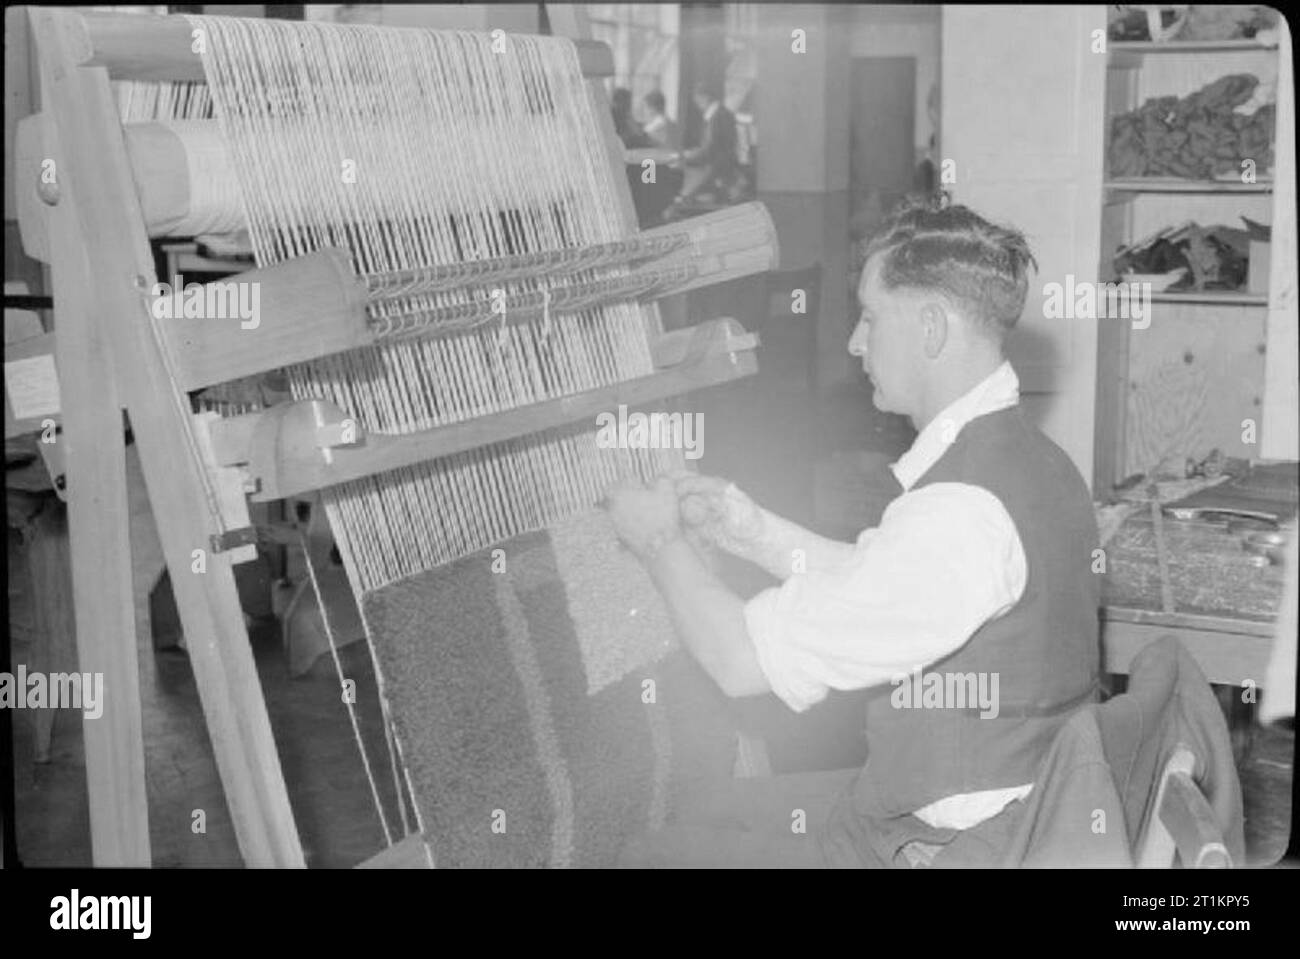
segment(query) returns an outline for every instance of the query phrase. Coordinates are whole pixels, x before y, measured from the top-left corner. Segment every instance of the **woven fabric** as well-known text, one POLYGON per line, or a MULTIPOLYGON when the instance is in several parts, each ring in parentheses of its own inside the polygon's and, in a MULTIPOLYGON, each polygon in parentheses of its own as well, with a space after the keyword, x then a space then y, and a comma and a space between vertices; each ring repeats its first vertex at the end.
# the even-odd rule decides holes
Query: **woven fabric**
POLYGON ((683 651, 670 651, 671 628, 652 585, 632 557, 605 546, 604 517, 590 512, 585 537, 574 528, 519 536, 503 545, 504 557, 490 550, 366 594, 364 610, 422 824, 437 866, 604 866, 613 864, 624 842, 638 832, 662 826, 679 798, 707 778, 729 774, 734 755, 734 729, 724 699, 683 651), (594 582, 593 557, 606 565, 599 589, 583 590, 594 582), (594 554, 583 559, 571 552, 585 541, 594 554))
POLYGON ((595 693, 619 680, 624 676, 663 657, 677 645, 672 623, 643 566, 618 543, 612 525, 603 513, 583 513, 548 527, 550 545, 565 592, 587 681, 587 693, 595 693))

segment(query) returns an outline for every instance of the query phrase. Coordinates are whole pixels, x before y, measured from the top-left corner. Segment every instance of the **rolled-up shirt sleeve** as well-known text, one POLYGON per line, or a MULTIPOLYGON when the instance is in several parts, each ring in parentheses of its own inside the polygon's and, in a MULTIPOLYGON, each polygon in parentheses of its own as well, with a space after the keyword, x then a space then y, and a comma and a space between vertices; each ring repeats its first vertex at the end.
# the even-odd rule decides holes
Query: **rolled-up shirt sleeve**
POLYGON ((1013 522, 1000 501, 984 488, 958 483, 937 483, 906 493, 888 507, 879 526, 860 536, 852 559, 836 570, 800 573, 750 599, 745 608, 746 625, 760 665, 774 693, 795 711, 802 711, 824 699, 829 689, 849 690, 878 685, 942 658, 961 647, 981 625, 1011 608, 1023 594, 1027 575, 1024 550, 1013 522))

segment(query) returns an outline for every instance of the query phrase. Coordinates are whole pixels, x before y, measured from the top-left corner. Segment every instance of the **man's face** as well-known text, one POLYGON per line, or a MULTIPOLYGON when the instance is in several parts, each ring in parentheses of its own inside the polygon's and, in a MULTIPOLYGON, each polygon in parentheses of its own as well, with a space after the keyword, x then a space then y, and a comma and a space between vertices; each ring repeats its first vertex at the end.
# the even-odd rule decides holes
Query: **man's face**
POLYGON ((858 289, 858 300, 861 308, 860 319, 849 340, 848 351, 861 359, 863 370, 874 386, 873 403, 880 411, 911 415, 916 407, 913 398, 922 373, 920 363, 923 357, 921 325, 917 313, 919 305, 905 290, 891 291, 884 288, 880 281, 881 254, 876 254, 866 263, 858 289))
POLYGON ((693 94, 693 100, 698 110, 703 112, 707 109, 711 102, 710 97, 706 94, 697 92, 693 94))

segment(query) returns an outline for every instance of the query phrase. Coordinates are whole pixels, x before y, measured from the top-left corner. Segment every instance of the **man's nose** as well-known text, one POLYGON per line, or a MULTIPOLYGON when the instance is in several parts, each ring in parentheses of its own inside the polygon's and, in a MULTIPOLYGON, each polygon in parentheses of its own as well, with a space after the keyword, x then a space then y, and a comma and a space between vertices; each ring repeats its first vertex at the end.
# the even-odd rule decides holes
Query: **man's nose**
POLYGON ((847 349, 850 354, 859 357, 865 357, 867 350, 867 340, 868 326, 865 322, 859 321, 849 339, 847 349))

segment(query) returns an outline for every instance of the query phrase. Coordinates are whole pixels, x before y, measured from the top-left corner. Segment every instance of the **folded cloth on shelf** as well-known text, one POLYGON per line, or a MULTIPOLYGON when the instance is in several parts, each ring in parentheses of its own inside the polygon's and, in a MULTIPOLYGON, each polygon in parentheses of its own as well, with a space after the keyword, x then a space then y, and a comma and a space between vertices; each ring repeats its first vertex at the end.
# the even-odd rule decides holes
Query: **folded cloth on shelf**
POLYGON ((1245 116, 1235 109, 1253 98, 1260 78, 1247 74, 1226 75, 1186 97, 1167 96, 1149 99, 1134 111, 1112 118, 1109 154, 1109 176, 1113 178, 1172 176, 1199 180, 1240 173, 1242 160, 1254 160, 1256 173, 1261 177, 1273 166, 1273 133, 1276 111, 1275 104, 1267 104, 1245 116))
POLYGON ((1204 228, 1192 221, 1183 226, 1145 242, 1121 249, 1114 258, 1115 272, 1121 276, 1132 274, 1168 274, 1181 269, 1184 275, 1163 288, 1168 291, 1197 290, 1234 290, 1242 288, 1246 283, 1249 269, 1249 235, 1246 230, 1220 225, 1204 228))

